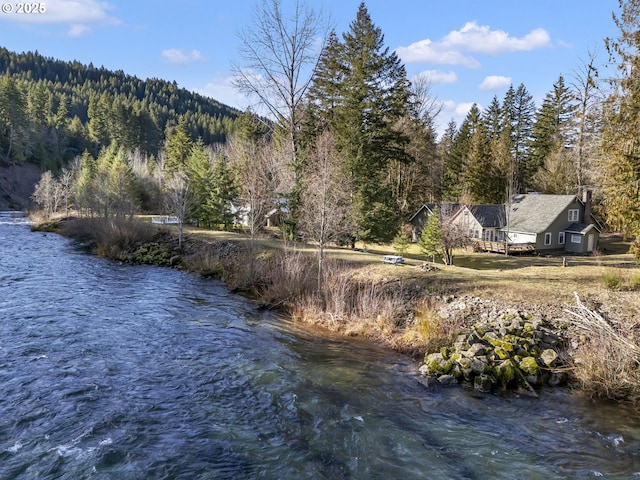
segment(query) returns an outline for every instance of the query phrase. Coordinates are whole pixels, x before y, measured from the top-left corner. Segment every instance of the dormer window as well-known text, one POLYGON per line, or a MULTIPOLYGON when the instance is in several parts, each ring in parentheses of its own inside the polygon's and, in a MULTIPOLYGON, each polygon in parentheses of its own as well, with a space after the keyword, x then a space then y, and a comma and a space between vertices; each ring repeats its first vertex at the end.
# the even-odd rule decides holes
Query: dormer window
POLYGON ((579 209, 570 209, 568 212, 568 221, 571 222, 579 222, 579 209))

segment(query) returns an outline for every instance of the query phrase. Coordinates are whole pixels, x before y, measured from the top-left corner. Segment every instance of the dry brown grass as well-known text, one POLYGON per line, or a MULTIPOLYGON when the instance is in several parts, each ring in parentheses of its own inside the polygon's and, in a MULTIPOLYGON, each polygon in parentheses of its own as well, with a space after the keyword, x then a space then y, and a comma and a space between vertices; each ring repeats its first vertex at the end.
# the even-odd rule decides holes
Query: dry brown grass
POLYGON ((95 251, 98 255, 108 258, 118 258, 121 253, 134 246, 151 241, 158 231, 148 223, 135 218, 113 217, 107 218, 95 218, 69 219, 61 223, 60 234, 71 237, 95 251))
POLYGON ((571 314, 573 328, 577 331, 573 341, 579 342, 575 350, 573 375, 583 391, 594 398, 600 398, 629 401, 634 404, 640 406, 640 345, 638 338, 639 321, 622 321, 604 318, 601 314, 585 305, 575 293, 577 307, 567 312, 571 314))

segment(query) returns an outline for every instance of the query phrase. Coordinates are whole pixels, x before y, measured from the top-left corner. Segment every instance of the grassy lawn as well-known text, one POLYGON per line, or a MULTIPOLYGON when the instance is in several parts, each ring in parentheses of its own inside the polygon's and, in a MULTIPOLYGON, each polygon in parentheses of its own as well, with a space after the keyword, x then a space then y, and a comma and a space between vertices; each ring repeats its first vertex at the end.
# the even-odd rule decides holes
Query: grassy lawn
MULTIPOLYGON (((437 293, 479 296, 517 302, 534 303, 573 303, 573 291, 584 295, 608 293, 602 281, 604 276, 613 274, 620 277, 623 285, 627 285, 631 277, 640 275, 640 268, 634 263, 632 255, 628 253, 630 242, 614 235, 602 235, 599 253, 592 255, 566 255, 567 267, 563 267, 563 254, 539 255, 528 254, 508 256, 490 253, 478 253, 467 250, 455 251, 453 267, 435 263, 437 271, 425 272, 416 267, 430 260, 421 254, 416 244, 411 244, 405 256, 406 266, 382 265, 380 261, 382 255, 395 253, 391 245, 358 244, 356 250, 345 248, 333 247, 326 250, 327 257, 341 260, 352 264, 355 268, 354 275, 381 282, 398 281, 437 293)), ((216 241, 228 241, 249 242, 250 238, 242 232, 213 231, 192 227, 185 227, 185 234, 191 237, 216 241)), ((285 243, 277 237, 275 231, 268 235, 255 238, 257 249, 271 250, 287 248, 314 254, 315 246, 298 242, 285 243)), ((640 292, 624 292, 640 301, 640 292)))

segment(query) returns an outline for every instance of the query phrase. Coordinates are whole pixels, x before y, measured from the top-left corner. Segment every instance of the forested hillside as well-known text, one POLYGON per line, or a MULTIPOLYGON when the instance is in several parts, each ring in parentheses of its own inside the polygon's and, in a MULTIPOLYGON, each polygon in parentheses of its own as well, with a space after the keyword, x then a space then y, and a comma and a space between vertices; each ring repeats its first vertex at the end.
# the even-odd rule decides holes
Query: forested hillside
POLYGON ((234 123, 241 112, 211 99, 178 87, 176 83, 158 79, 143 80, 120 71, 113 71, 77 62, 66 62, 44 57, 36 52, 15 53, 0 47, 0 117, 3 133, 0 137, 0 161, 15 163, 30 162, 44 170, 58 171, 65 164, 86 150, 96 155, 102 147, 114 143, 129 150, 157 155, 163 144, 168 127, 177 125, 179 117, 183 119, 192 138, 200 138, 205 145, 224 142, 233 129, 234 123))

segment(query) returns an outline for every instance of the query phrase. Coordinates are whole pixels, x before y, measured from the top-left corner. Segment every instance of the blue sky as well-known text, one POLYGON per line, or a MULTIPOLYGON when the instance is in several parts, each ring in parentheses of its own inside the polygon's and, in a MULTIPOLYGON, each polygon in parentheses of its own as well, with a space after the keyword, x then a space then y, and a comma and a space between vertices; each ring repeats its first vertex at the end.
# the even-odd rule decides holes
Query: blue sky
MULTIPOLYGON (((619 34, 611 13, 619 13, 618 0, 393 0, 370 0, 365 3, 373 21, 383 31, 386 46, 396 51, 406 66, 409 77, 425 72, 431 80, 431 93, 444 107, 437 121, 441 132, 452 118, 460 123, 473 103, 485 108, 495 95, 501 102, 509 86, 523 83, 538 105, 561 74, 568 84, 593 51, 603 68, 609 59, 602 40, 619 34)), ((16 13, 21 2, 0 0, 0 46, 19 52, 36 50, 43 55, 67 61, 75 60, 124 72, 144 79, 154 77, 177 82, 179 86, 210 96, 223 103, 243 109, 251 103, 233 90, 230 81, 230 65, 234 59, 242 63, 237 51, 237 32, 250 24, 256 0, 49 0, 42 1, 44 13, 16 13)), ((330 16, 338 34, 345 32, 356 15, 361 0, 307 0, 307 5, 330 16)), ((292 0, 281 0, 286 12, 292 0)), ((614 74, 613 69, 603 69, 603 76, 614 74)))

